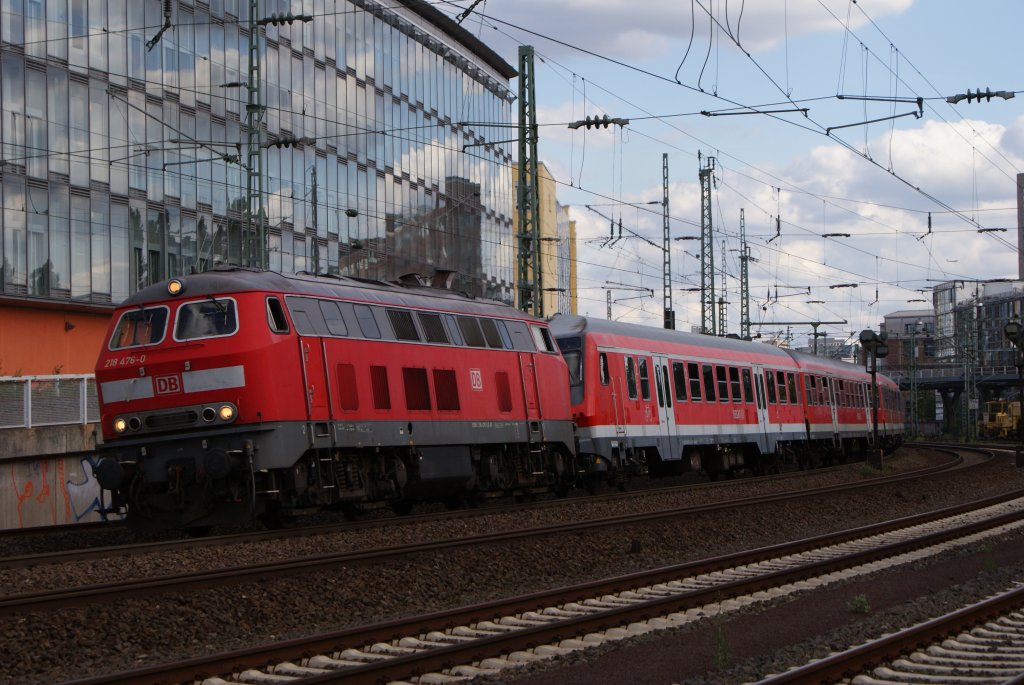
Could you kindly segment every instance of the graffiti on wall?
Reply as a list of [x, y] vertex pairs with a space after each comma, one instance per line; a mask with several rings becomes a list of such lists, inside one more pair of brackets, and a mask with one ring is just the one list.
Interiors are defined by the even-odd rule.
[[101, 488], [92, 474], [96, 459], [93, 455], [47, 458], [9, 462], [0, 469], [0, 528], [20, 528], [108, 520], [108, 515], [102, 512]]

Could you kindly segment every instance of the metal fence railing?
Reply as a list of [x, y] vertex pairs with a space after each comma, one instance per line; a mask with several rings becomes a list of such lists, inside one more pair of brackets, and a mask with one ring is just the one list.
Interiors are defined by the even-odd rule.
[[0, 429], [33, 427], [98, 422], [99, 411], [95, 380], [93, 374], [83, 375], [67, 375], [0, 377]]

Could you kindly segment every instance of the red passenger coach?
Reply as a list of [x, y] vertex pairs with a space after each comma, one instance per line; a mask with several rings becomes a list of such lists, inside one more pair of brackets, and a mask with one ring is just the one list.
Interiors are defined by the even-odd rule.
[[[647, 469], [653, 476], [701, 470], [713, 475], [747, 467], [759, 473], [787, 461], [805, 461], [863, 454], [871, 439], [869, 376], [859, 367], [739, 339], [708, 336], [560, 314], [552, 319], [551, 329], [568, 364], [573, 417], [577, 424], [579, 454], [597, 477], [624, 478], [632, 471]], [[880, 414], [881, 436], [893, 444], [902, 431], [902, 417], [888, 408]], [[893, 385], [888, 379], [881, 379], [890, 393]]]
[[574, 477], [574, 434], [564, 362], [554, 345], [546, 323], [500, 303], [477, 300], [443, 289], [222, 267], [148, 287], [127, 300], [115, 314], [96, 372], [102, 416], [102, 458], [96, 470], [101, 487], [112, 491], [112, 508], [126, 509], [130, 521], [176, 527], [203, 527], [292, 508], [385, 501], [402, 512], [415, 501], [565, 489]]

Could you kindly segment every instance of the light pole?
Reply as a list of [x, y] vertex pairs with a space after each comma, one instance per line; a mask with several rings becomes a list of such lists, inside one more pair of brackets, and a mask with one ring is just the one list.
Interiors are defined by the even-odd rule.
[[881, 469], [882, 461], [882, 451], [879, 444], [878, 429], [878, 415], [880, 399], [877, 381], [877, 359], [886, 357], [888, 353], [888, 347], [886, 342], [887, 334], [883, 331], [880, 335], [869, 329], [863, 329], [859, 337], [861, 344], [865, 351], [865, 369], [870, 373], [872, 390], [871, 398], [872, 402], [873, 449], [869, 451], [869, 464], [876, 468]]
[[910, 399], [911, 425], [912, 437], [916, 439], [919, 433], [918, 412], [917, 361], [918, 357], [917, 353], [916, 338], [919, 329], [924, 323], [919, 319], [914, 325], [911, 331], [910, 359], [909, 360], [910, 382]]
[[1004, 335], [1015, 348], [1015, 364], [1018, 376], [1018, 388], [1020, 407], [1020, 415], [1018, 419], [1018, 445], [1016, 449], [1015, 462], [1018, 467], [1024, 466], [1024, 336], [1024, 329], [1018, 319], [1014, 318], [1007, 322], [1004, 327]]

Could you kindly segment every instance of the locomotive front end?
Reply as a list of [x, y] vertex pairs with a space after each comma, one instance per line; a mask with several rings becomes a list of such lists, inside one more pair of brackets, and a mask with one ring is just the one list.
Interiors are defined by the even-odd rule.
[[182, 278], [142, 290], [116, 312], [96, 369], [103, 439], [95, 475], [101, 487], [109, 492], [108, 510], [126, 512], [129, 522], [137, 526], [203, 529], [213, 525], [244, 521], [253, 516], [253, 454], [270, 430], [262, 424], [262, 414], [250, 408], [264, 405], [253, 396], [251, 342], [242, 335], [246, 293], [189, 292]]

